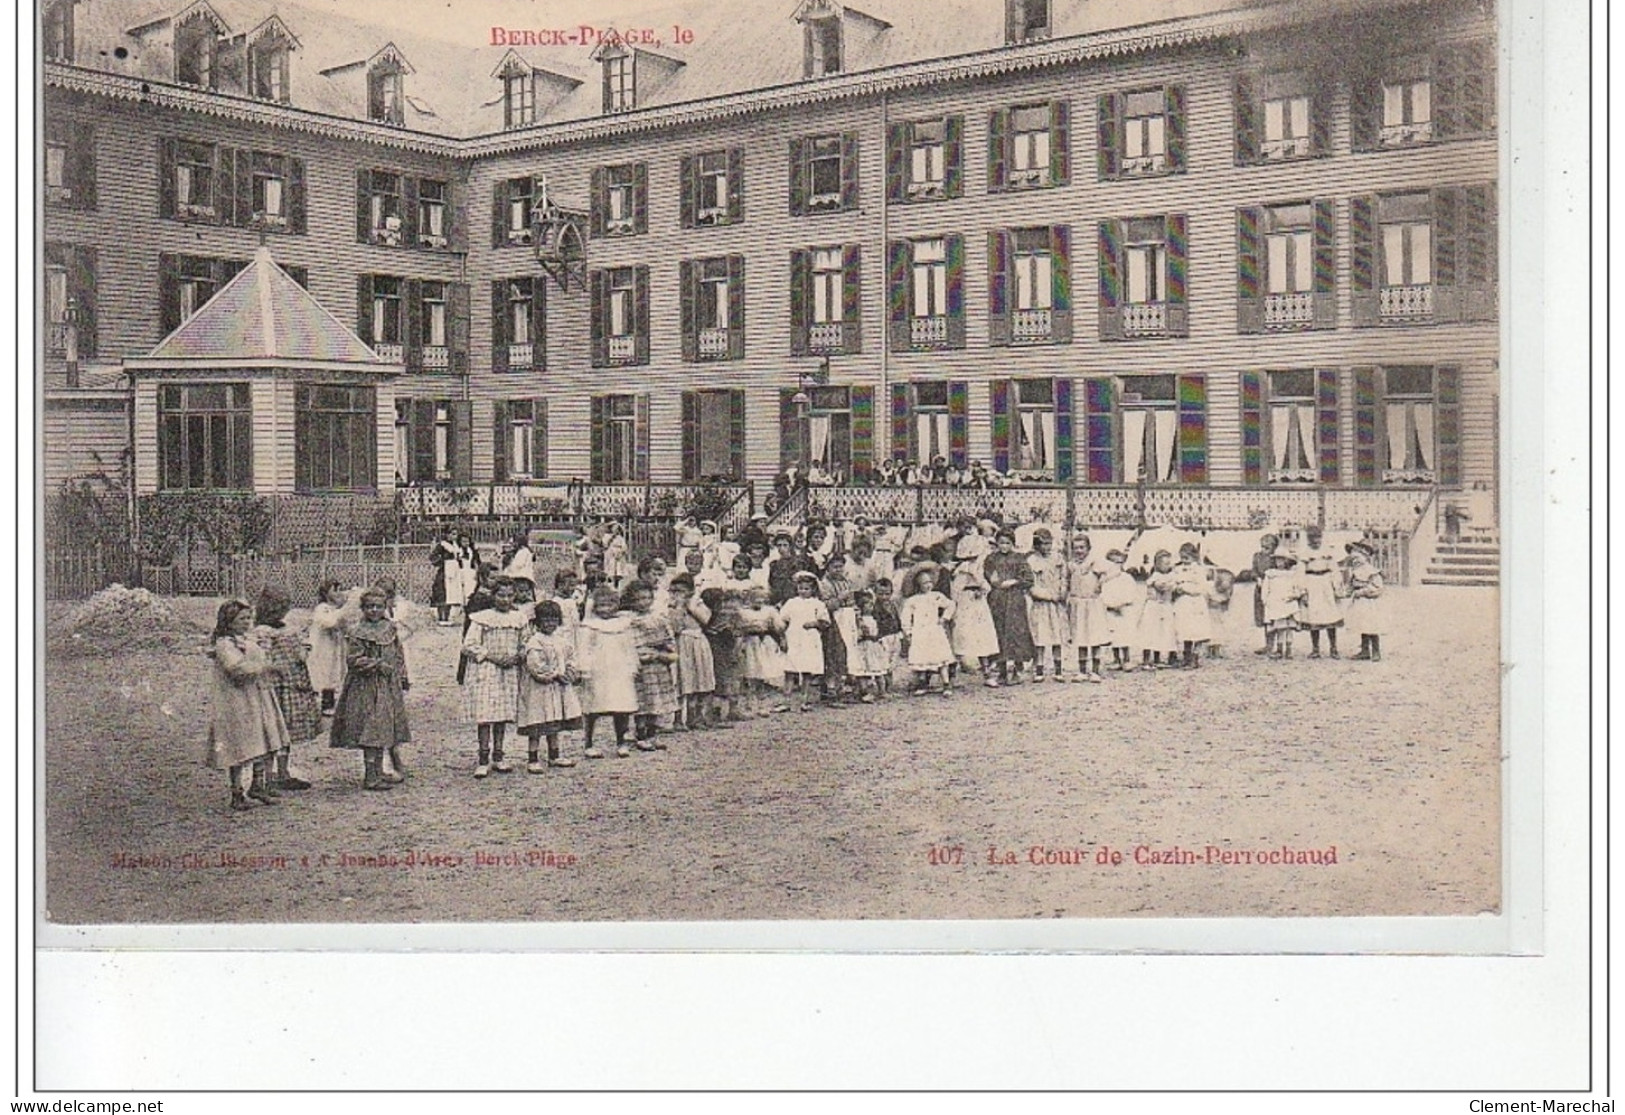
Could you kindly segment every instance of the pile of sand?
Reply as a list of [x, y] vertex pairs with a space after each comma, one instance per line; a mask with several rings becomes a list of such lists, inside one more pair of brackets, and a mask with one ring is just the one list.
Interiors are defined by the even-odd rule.
[[47, 623], [47, 643], [51, 653], [72, 656], [102, 656], [132, 650], [155, 649], [195, 649], [206, 643], [207, 631], [177, 612], [168, 601], [144, 589], [130, 589], [115, 583]]

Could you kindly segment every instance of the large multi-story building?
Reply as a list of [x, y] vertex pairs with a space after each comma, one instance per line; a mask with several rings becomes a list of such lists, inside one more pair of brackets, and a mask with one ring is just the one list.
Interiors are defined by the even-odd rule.
[[[1243, 491], [1254, 508], [1322, 492], [1385, 492], [1412, 514], [1422, 492], [1494, 491], [1498, 417], [1496, 44], [1494, 9], [1468, 0], [1145, 0], [878, 0], [686, 5], [639, 29], [447, 27], [444, 41], [257, 0], [49, 0], [44, 4], [47, 483], [131, 449], [137, 494], [198, 487], [305, 496], [390, 494], [399, 486], [691, 480], [716, 476], [764, 481], [804, 459], [841, 478], [862, 479], [886, 459], [977, 461], [1020, 479], [1111, 490]], [[314, 300], [256, 266], [189, 341], [172, 335], [262, 249]], [[273, 343], [264, 323], [275, 316], [315, 341]], [[378, 359], [345, 360], [348, 331]]]

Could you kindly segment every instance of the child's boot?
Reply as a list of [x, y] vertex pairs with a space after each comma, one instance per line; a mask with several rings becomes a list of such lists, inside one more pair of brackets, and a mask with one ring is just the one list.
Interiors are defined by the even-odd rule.
[[485, 745], [480, 745], [477, 752], [477, 762], [474, 777], [480, 779], [488, 777], [491, 771], [491, 755], [489, 747]]
[[277, 772], [275, 782], [275, 788], [280, 791], [299, 791], [311, 788], [311, 783], [292, 775], [289, 768], [290, 758], [290, 753], [288, 749], [281, 749], [276, 756]]
[[363, 788], [369, 791], [386, 791], [393, 788], [393, 783], [384, 778], [382, 770], [383, 758], [383, 748], [366, 748], [364, 752], [364, 762], [365, 766]]
[[270, 787], [268, 779], [268, 769], [266, 761], [258, 761], [254, 763], [251, 785], [247, 792], [247, 796], [266, 804], [279, 804], [280, 796]]

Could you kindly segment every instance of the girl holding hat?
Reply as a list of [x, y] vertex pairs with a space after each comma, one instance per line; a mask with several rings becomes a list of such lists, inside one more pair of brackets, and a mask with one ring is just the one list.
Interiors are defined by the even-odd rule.
[[989, 667], [999, 656], [998, 636], [986, 598], [989, 586], [983, 571], [983, 559], [979, 536], [974, 534], [960, 538], [956, 550], [956, 562], [950, 580], [951, 597], [955, 612], [951, 638], [952, 651], [964, 668], [979, 670], [987, 687], [997, 687], [999, 683]]
[[944, 697], [952, 693], [952, 684], [948, 671], [955, 658], [948, 632], [948, 625], [956, 615], [952, 600], [936, 590], [938, 567], [928, 562], [914, 569], [910, 576], [912, 591], [903, 604], [900, 617], [904, 637], [908, 640], [908, 663], [915, 676], [914, 696], [928, 693], [931, 674], [937, 674], [942, 680]]
[[1015, 552], [1015, 538], [1011, 530], [999, 529], [995, 536], [997, 550], [984, 560], [984, 573], [990, 585], [988, 600], [999, 642], [999, 675], [1001, 682], [1020, 682], [1022, 668], [1033, 660], [1035, 653], [1027, 612], [1028, 607], [1027, 594], [1033, 583], [1032, 571], [1025, 558]]
[[1381, 637], [1384, 632], [1386, 615], [1382, 602], [1384, 582], [1381, 570], [1373, 561], [1374, 551], [1367, 542], [1357, 541], [1346, 545], [1349, 564], [1347, 579], [1349, 595], [1346, 622], [1351, 633], [1360, 634], [1362, 648], [1353, 658], [1364, 661], [1381, 661]]
[[1073, 538], [1072, 557], [1067, 568], [1067, 645], [1075, 649], [1078, 671], [1073, 680], [1102, 682], [1100, 651], [1111, 644], [1111, 636], [1101, 596], [1103, 573], [1101, 563], [1091, 555], [1091, 542], [1087, 534], [1080, 533]]
[[1028, 593], [1028, 624], [1035, 650], [1034, 680], [1043, 681], [1047, 674], [1056, 681], [1062, 680], [1062, 647], [1071, 641], [1066, 602], [1066, 583], [1067, 565], [1064, 557], [1054, 551], [1053, 535], [1048, 528], [1040, 527], [1032, 533], [1033, 550], [1026, 558], [1032, 580]]

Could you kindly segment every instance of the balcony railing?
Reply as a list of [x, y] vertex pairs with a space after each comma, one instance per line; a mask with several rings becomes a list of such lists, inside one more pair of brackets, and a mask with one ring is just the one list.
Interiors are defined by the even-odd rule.
[[698, 353], [701, 358], [708, 358], [726, 357], [729, 347], [729, 336], [727, 328], [700, 329], [698, 336]]
[[530, 342], [520, 344], [509, 344], [508, 349], [508, 364], [510, 368], [530, 368], [534, 362], [534, 345]]
[[448, 347], [443, 346], [425, 346], [422, 351], [422, 361], [424, 369], [433, 370], [447, 370], [450, 365]]
[[1047, 168], [1037, 167], [1038, 168], [1017, 169], [1009, 171], [1009, 183], [1012, 187], [1029, 186], [1041, 186], [1048, 183], [1049, 172]]
[[1313, 294], [1301, 292], [1267, 294], [1264, 305], [1264, 323], [1266, 328], [1277, 329], [1296, 328], [1313, 324]]
[[1153, 154], [1130, 158], [1125, 158], [1122, 163], [1122, 171], [1126, 174], [1144, 174], [1159, 173], [1167, 169], [1167, 162], [1166, 155], [1162, 153]]
[[1122, 306], [1122, 325], [1124, 334], [1128, 336], [1149, 336], [1165, 334], [1167, 330], [1166, 304], [1159, 302], [1147, 302], [1145, 303], [1128, 303]]
[[404, 364], [404, 348], [402, 344], [394, 343], [377, 342], [371, 346], [380, 359], [389, 363]]
[[216, 211], [211, 205], [196, 203], [182, 202], [177, 205], [177, 213], [180, 217], [213, 220], [217, 216]]
[[946, 196], [945, 184], [940, 181], [920, 181], [910, 183], [907, 188], [907, 196], [913, 200], [929, 200], [940, 199]]
[[1432, 285], [1427, 284], [1404, 286], [1390, 286], [1382, 288], [1379, 297], [1379, 314], [1382, 319], [1400, 321], [1425, 320], [1431, 317], [1433, 310]]
[[623, 336], [610, 336], [607, 340], [608, 359], [613, 362], [628, 362], [636, 359], [636, 341], [634, 336], [630, 335]]
[[1262, 158], [1272, 160], [1294, 158], [1309, 155], [1312, 151], [1312, 143], [1309, 137], [1294, 137], [1263, 141], [1260, 145], [1259, 151]]
[[1012, 326], [1013, 339], [1020, 342], [1049, 341], [1052, 335], [1052, 311], [1047, 308], [1016, 310], [1013, 315]]
[[59, 321], [49, 323], [47, 329], [47, 352], [54, 354], [64, 354], [67, 348], [68, 323]]
[[814, 323], [809, 326], [809, 348], [813, 353], [838, 353], [844, 349], [844, 325], [839, 322], [828, 322], [826, 323]]
[[1433, 138], [1433, 125], [1431, 121], [1422, 121], [1417, 123], [1386, 125], [1380, 129], [1379, 140], [1382, 146], [1401, 146], [1410, 144], [1430, 142]]
[[921, 346], [941, 345], [946, 343], [948, 338], [947, 320], [946, 316], [932, 316], [930, 317], [912, 317], [910, 323], [910, 344]]

